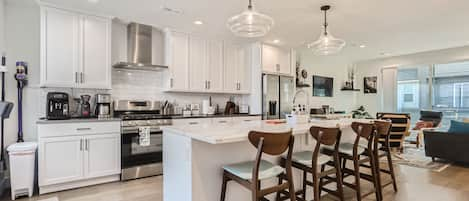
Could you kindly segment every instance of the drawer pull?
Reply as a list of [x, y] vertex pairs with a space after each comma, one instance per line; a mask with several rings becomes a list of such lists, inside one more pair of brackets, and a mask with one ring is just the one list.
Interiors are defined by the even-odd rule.
[[221, 120], [223, 121], [219, 121], [218, 123], [227, 123], [227, 121]]
[[78, 131], [91, 130], [91, 128], [77, 128], [76, 130]]
[[198, 122], [189, 122], [190, 125], [194, 125], [198, 124]]
[[253, 120], [247, 119], [243, 121], [247, 122], [251, 122]]

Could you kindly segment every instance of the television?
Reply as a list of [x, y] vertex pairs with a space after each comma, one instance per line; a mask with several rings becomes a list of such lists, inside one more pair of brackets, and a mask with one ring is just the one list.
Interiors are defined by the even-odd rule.
[[332, 97], [333, 95], [333, 78], [320, 76], [313, 75], [312, 78], [313, 88], [312, 86], [313, 92], [313, 96], [322, 97]]

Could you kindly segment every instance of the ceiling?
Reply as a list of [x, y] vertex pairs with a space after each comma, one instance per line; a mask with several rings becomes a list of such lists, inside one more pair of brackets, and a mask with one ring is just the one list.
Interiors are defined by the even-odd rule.
[[[320, 34], [323, 17], [319, 7], [324, 4], [331, 4], [332, 8], [328, 17], [330, 30], [333, 35], [347, 41], [347, 46], [341, 55], [356, 60], [361, 60], [406, 54], [453, 47], [469, 45], [469, 25], [467, 21], [468, 17], [469, 0], [461, 0], [345, 0], [253, 0], [254, 7], [259, 11], [269, 15], [275, 19], [275, 25], [273, 29], [267, 36], [257, 39], [266, 42], [272, 42], [275, 38], [281, 41], [279, 45], [298, 48], [303, 48], [307, 42], [315, 41]], [[160, 27], [169, 27], [183, 31], [219, 38], [235, 38], [225, 26], [226, 20], [231, 16], [237, 14], [246, 8], [248, 0], [43, 0], [41, 1], [68, 7], [114, 16], [127, 21], [133, 21], [149, 24]], [[183, 11], [183, 15], [162, 11], [164, 6]], [[194, 20], [202, 20], [204, 25], [193, 25]], [[363, 43], [366, 47], [360, 48]]]

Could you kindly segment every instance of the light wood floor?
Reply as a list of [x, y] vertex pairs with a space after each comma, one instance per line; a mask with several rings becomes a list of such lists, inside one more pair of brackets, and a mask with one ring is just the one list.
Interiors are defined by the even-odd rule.
[[[397, 166], [399, 192], [394, 193], [391, 186], [386, 187], [384, 192], [386, 201], [469, 201], [469, 168], [458, 166], [452, 166], [443, 171], [438, 173], [423, 169], [405, 166]], [[162, 201], [162, 177], [151, 177], [147, 178], [125, 182], [118, 182], [66, 191], [28, 198], [19, 199], [19, 201], [36, 201], [49, 198], [57, 197], [59, 201]], [[355, 200], [353, 192], [347, 191], [346, 200]], [[375, 200], [374, 195], [370, 195], [365, 199], [366, 201]], [[321, 200], [335, 200], [326, 196]], [[365, 184], [364, 188], [370, 188], [370, 185]], [[11, 200], [7, 198], [3, 200]]]

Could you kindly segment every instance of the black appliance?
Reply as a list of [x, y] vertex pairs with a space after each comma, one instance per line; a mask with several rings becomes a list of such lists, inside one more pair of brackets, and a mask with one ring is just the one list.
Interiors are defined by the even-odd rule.
[[59, 92], [49, 92], [47, 95], [47, 99], [46, 118], [49, 120], [59, 120], [68, 119], [70, 118], [69, 111], [69, 97], [67, 93]]
[[[172, 125], [172, 120], [166, 116], [161, 115], [161, 103], [157, 101], [140, 101], [116, 100], [114, 103], [114, 116], [122, 119], [121, 130], [121, 165], [122, 171], [121, 176], [121, 180], [127, 180], [163, 174], [163, 150], [162, 131], [159, 126]], [[145, 128], [150, 129], [149, 142], [148, 144], [142, 144], [140, 140], [142, 136], [141, 132], [141, 128]]]
[[91, 96], [89, 95], [81, 95], [80, 98], [80, 117], [87, 118], [91, 117], [91, 107], [90, 100]]

